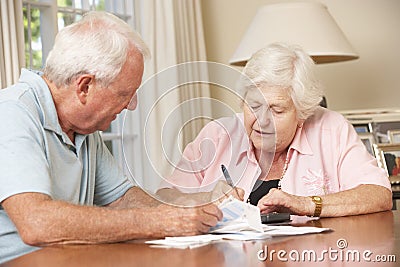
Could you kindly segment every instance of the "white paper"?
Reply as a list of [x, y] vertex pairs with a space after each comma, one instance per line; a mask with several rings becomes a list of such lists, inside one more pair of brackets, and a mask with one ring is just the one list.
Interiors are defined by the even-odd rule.
[[190, 248], [190, 249], [203, 246], [208, 244], [214, 241], [222, 240], [222, 237], [215, 235], [206, 234], [206, 235], [185, 236], [179, 237], [167, 237], [164, 239], [146, 241], [145, 243], [152, 245], [154, 247], [166, 247], [179, 248], [183, 249]]
[[272, 236], [272, 237], [281, 236], [300, 235], [304, 234], [317, 233], [332, 230], [328, 228], [310, 227], [300, 226], [301, 227], [289, 226], [271, 226], [268, 232], [268, 234]]
[[242, 241], [266, 239], [281, 236], [290, 236], [317, 233], [332, 230], [328, 228], [308, 227], [282, 226], [268, 226], [264, 225], [264, 231], [260, 232], [252, 230], [242, 230], [235, 232], [220, 234], [211, 234], [191, 236], [177, 237], [167, 237], [164, 239], [147, 241], [146, 243], [155, 246], [153, 247], [176, 248], [184, 249], [188, 248], [192, 249], [198, 247], [206, 245], [212, 242], [220, 241], [225, 240], [238, 240]]
[[248, 230], [252, 230], [260, 232], [263, 232], [263, 227], [261, 222], [260, 211], [258, 207], [245, 202], [240, 201], [231, 196], [228, 198], [224, 199], [224, 201], [220, 203], [219, 208], [222, 211], [223, 215], [222, 221], [218, 222], [216, 226], [210, 229], [210, 233], [228, 233], [241, 231]]
[[275, 226], [266, 225], [261, 223], [260, 211], [258, 207], [252, 205], [238, 200], [232, 197], [229, 197], [222, 202], [219, 206], [223, 214], [223, 219], [214, 227], [210, 229], [210, 234], [202, 235], [178, 237], [167, 237], [164, 239], [147, 241], [146, 243], [156, 247], [179, 248], [183, 249], [190, 248], [194, 248], [206, 245], [212, 242], [224, 240], [254, 240], [271, 238], [278, 236], [299, 235], [313, 233], [318, 233], [329, 230], [329, 228], [307, 227], [283, 226]]

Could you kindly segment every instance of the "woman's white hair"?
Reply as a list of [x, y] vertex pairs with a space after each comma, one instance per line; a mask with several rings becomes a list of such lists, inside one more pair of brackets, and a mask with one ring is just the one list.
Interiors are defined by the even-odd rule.
[[128, 53], [132, 45], [138, 49], [144, 58], [148, 58], [150, 53], [148, 48], [138, 33], [133, 30], [127, 23], [110, 13], [98, 11], [92, 11], [85, 14], [81, 20], [64, 28], [57, 34], [54, 46], [52, 50], [48, 55], [44, 69], [44, 75], [58, 86], [66, 86], [70, 83], [72, 79], [81, 74], [90, 74], [95, 75], [96, 79], [104, 86], [110, 84], [119, 73], [127, 58]]
[[253, 90], [261, 87], [265, 85], [270, 86], [279, 87], [283, 90], [288, 90], [296, 108], [298, 118], [304, 120], [311, 116], [319, 105], [322, 99], [323, 94], [321, 85], [315, 77], [314, 70], [315, 64], [308, 54], [304, 50], [298, 46], [281, 43], [273, 43], [255, 53], [247, 63], [244, 69], [240, 85], [240, 90], [243, 98], [246, 97], [248, 90]]

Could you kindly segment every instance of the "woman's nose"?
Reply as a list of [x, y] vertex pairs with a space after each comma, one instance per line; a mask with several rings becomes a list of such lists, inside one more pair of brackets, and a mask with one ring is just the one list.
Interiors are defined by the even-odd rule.
[[272, 116], [271, 113], [270, 109], [267, 107], [262, 107], [264, 108], [260, 109], [257, 115], [257, 119], [259, 122], [260, 126], [264, 127], [269, 125], [271, 121]]

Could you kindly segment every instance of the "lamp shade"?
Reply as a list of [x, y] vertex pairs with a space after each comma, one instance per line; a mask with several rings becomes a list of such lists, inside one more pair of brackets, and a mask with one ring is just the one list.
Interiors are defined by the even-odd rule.
[[264, 6], [259, 9], [236, 50], [229, 63], [233, 65], [243, 66], [255, 52], [269, 44], [275, 42], [283, 42], [300, 45], [313, 59], [316, 64], [345, 61], [359, 58], [358, 57], [351, 45], [329, 12], [326, 6], [318, 2], [295, 2], [291, 2], [275, 3]]

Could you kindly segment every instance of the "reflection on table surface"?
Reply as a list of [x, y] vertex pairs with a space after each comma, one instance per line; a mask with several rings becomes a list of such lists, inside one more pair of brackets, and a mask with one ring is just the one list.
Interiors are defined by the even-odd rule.
[[[400, 211], [388, 211], [374, 214], [336, 218], [325, 218], [315, 221], [310, 221], [295, 225], [304, 226], [330, 227], [333, 231], [317, 234], [282, 237], [256, 241], [224, 241], [193, 249], [177, 249], [155, 248], [145, 244], [141, 241], [125, 243], [94, 245], [73, 245], [48, 247], [23, 256], [0, 266], [1, 267], [34, 266], [97, 266], [160, 266], [164, 267], [173, 266], [204, 266], [208, 267], [215, 266], [344, 266], [377, 266], [377, 262], [367, 262], [363, 257], [372, 261], [378, 256], [382, 259], [394, 261], [393, 254], [397, 259], [400, 255]], [[396, 262], [386, 262], [383, 266], [396, 266]], [[358, 254], [361, 259], [356, 259]], [[298, 257], [299, 261], [294, 260]]]

